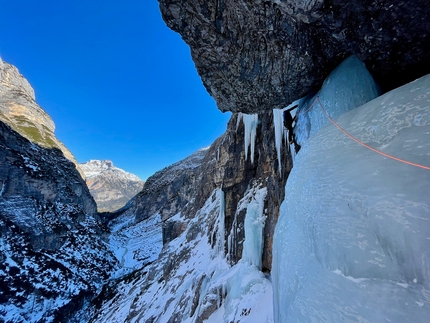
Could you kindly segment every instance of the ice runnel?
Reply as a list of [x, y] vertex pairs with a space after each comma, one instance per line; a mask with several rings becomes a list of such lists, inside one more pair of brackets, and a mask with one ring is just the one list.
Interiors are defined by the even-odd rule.
[[[214, 256], [220, 255], [223, 259], [225, 256], [225, 195], [221, 188], [216, 192], [217, 198], [220, 202], [220, 208], [219, 215], [215, 223], [215, 228], [212, 234], [211, 238], [211, 242], [212, 246], [215, 242], [214, 252], [215, 252]], [[213, 240], [215, 235], [215, 241]]]

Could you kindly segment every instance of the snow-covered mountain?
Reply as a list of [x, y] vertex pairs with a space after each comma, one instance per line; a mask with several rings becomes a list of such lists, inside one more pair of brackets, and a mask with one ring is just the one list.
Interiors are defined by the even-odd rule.
[[98, 212], [104, 212], [114, 211], [121, 208], [143, 188], [144, 182], [135, 175], [127, 172], [114, 166], [112, 161], [106, 160], [90, 160], [89, 162], [81, 163], [80, 166], [86, 177], [86, 182], [89, 189], [97, 204]]

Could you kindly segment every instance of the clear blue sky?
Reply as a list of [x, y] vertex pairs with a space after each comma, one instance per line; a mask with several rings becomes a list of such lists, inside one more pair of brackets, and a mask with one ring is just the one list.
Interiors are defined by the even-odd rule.
[[162, 20], [157, 0], [105, 0], [101, 1], [81, 0], [60, 1], [56, 0], [0, 0], [0, 55], [3, 60], [16, 66], [34, 88], [38, 104], [50, 114], [56, 125], [56, 135], [71, 151], [80, 163], [93, 159], [110, 159], [117, 166], [135, 174], [144, 179], [161, 169], [187, 156], [199, 148], [208, 146], [225, 131], [230, 114], [223, 114], [216, 107], [215, 102], [206, 92], [192, 62], [188, 46], [182, 41], [179, 35], [168, 29]]

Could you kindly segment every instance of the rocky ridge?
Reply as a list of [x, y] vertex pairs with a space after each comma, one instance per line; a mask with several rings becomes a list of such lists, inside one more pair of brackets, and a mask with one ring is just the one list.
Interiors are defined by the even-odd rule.
[[[97, 295], [102, 286], [116, 268], [118, 264], [113, 254], [106, 246], [108, 231], [97, 214], [96, 205], [84, 181], [74, 165], [57, 146], [49, 147], [28, 139], [0, 120], [0, 322], [65, 322], [70, 314]], [[7, 64], [2, 62], [2, 91], [0, 95], [0, 111], [15, 111], [17, 105], [25, 116], [25, 122], [33, 118], [34, 122], [48, 122], [47, 126], [38, 124], [40, 127], [48, 129], [51, 118], [32, 101], [31, 88], [22, 77], [14, 78], [10, 76], [18, 70]], [[11, 80], [23, 82], [18, 86], [11, 86]], [[26, 128], [24, 122], [16, 127]], [[33, 126], [34, 133], [39, 129]], [[9, 86], [10, 90], [3, 90]]]
[[144, 183], [141, 179], [134, 175], [114, 166], [112, 161], [106, 160], [89, 160], [91, 161], [79, 165], [86, 177], [86, 182], [89, 189], [97, 204], [98, 212], [110, 212], [115, 211], [125, 206], [127, 202], [140, 192], [143, 187]]
[[45, 148], [57, 148], [61, 150], [66, 158], [72, 161], [83, 178], [85, 178], [83, 173], [80, 169], [78, 163], [70, 151], [65, 147], [63, 143], [56, 138], [55, 133], [55, 125], [52, 119], [36, 102], [34, 90], [26, 79], [21, 75], [16, 67], [3, 61], [0, 58], [0, 120], [7, 124], [21, 135], [31, 141]]

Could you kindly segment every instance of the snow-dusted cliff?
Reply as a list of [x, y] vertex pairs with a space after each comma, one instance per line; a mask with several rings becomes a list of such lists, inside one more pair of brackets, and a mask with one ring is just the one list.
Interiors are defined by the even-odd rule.
[[54, 136], [54, 122], [35, 102], [33, 89], [14, 66], [0, 61], [0, 322], [63, 322], [84, 303], [95, 297], [117, 267], [118, 263], [106, 243], [108, 230], [101, 222], [96, 211], [96, 205], [87, 188], [68, 151]]

